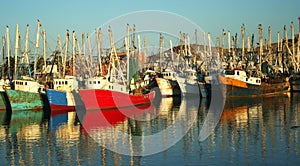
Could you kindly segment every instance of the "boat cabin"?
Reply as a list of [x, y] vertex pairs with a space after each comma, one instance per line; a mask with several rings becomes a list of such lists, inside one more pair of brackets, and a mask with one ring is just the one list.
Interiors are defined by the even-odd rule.
[[248, 78], [246, 71], [242, 70], [236, 69], [234, 70], [225, 70], [225, 77], [234, 79], [245, 82], [249, 84], [257, 85], [261, 85], [261, 78], [249, 76]]
[[35, 80], [14, 80], [14, 89], [17, 90], [29, 92], [36, 93], [45, 93], [45, 89], [44, 85], [38, 84], [40, 83], [33, 81]]
[[108, 79], [107, 79], [104, 77], [92, 77], [94, 78], [90, 78], [86, 79], [85, 84], [87, 89], [108, 89], [109, 82]]
[[174, 71], [169, 69], [165, 69], [162, 73], [161, 71], [161, 77], [165, 79], [172, 80], [176, 80], [176, 72], [174, 72]]
[[53, 79], [54, 89], [57, 90], [65, 92], [72, 92], [73, 89], [77, 89], [78, 87], [78, 80], [77, 82], [76, 77], [72, 76], [66, 76], [65, 78], [55, 79]]

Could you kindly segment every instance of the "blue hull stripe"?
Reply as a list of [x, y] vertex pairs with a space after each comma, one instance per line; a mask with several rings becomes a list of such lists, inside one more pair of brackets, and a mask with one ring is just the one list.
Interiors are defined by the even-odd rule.
[[50, 104], [57, 105], [67, 106], [67, 97], [66, 92], [56, 91], [58, 90], [47, 89], [46, 92], [46, 94], [48, 98]]

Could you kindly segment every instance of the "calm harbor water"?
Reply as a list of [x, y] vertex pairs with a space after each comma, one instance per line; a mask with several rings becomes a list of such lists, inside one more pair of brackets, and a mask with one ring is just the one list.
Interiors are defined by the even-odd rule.
[[[163, 98], [154, 106], [135, 111], [129, 109], [125, 111], [128, 118], [117, 110], [106, 111], [102, 113], [97, 112], [72, 112], [61, 114], [51, 115], [46, 111], [39, 110], [10, 112], [0, 111], [0, 165], [238, 165], [295, 165], [300, 164], [300, 94], [271, 96], [262, 98], [236, 99], [227, 100], [220, 120], [215, 129], [205, 141], [199, 142], [198, 136], [207, 114], [209, 106], [209, 100], [198, 100], [194, 98]], [[180, 134], [185, 136], [174, 145], [161, 152], [146, 156], [130, 156], [116, 153], [106, 148], [109, 147], [121, 149], [125, 152], [135, 153], [149, 147], [154, 149], [169, 146], [168, 142], [174, 138], [180, 138]], [[138, 139], [129, 141], [129, 147], [122, 145], [127, 143], [122, 136], [115, 134], [117, 130], [132, 136], [142, 136]], [[173, 130], [158, 139], [143, 139], [148, 136], [168, 129]], [[188, 129], [191, 124], [191, 128], [185, 133], [183, 129]], [[177, 121], [179, 125], [174, 125]], [[167, 128], [173, 125], [173, 128]]]

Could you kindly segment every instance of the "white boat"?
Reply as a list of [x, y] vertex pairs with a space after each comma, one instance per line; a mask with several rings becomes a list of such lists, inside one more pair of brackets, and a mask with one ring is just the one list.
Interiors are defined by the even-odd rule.
[[166, 69], [159, 74], [159, 75], [160, 76], [155, 78], [158, 86], [160, 90], [161, 94], [163, 97], [167, 97], [176, 96], [181, 94], [180, 89], [178, 85], [177, 79], [177, 75], [176, 72], [170, 69]]
[[197, 72], [195, 70], [191, 69], [187, 69], [183, 71], [184, 72], [178, 74], [177, 81], [179, 85], [181, 91], [181, 95], [184, 96], [192, 95], [193, 96], [200, 96], [199, 91], [199, 87], [197, 79]]
[[57, 78], [53, 79], [53, 89], [46, 89], [46, 94], [48, 98], [51, 110], [51, 111], [55, 111], [70, 110], [70, 111], [74, 110], [75, 104], [74, 96], [73, 96], [72, 92], [74, 89], [78, 89], [78, 81], [77, 81], [75, 76], [66, 76], [63, 78]]
[[11, 89], [6, 90], [6, 92], [10, 102], [12, 110], [18, 110], [37, 109], [43, 109], [44, 105], [44, 100], [46, 99], [45, 92], [45, 87], [37, 82], [32, 78], [28, 77], [23, 77], [23, 79], [14, 80], [13, 83], [13, 88]]

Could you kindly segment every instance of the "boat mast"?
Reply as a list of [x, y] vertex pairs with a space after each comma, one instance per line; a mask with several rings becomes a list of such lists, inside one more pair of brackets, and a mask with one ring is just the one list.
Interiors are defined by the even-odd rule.
[[[284, 25], [284, 35], [285, 35], [285, 42], [284, 43], [285, 46], [286, 46], [286, 50], [288, 49], [288, 34], [287, 33], [286, 25]], [[285, 61], [283, 57], [283, 65], [287, 65], [284, 61]], [[283, 48], [282, 48], [282, 51], [283, 51]], [[284, 54], [282, 54], [282, 57]], [[288, 56], [287, 54], [286, 56]], [[286, 51], [287, 52], [287, 51]], [[285, 68], [285, 67], [284, 68]]]
[[206, 34], [207, 33], [203, 32], [204, 46], [204, 55], [207, 56], [206, 42]]
[[84, 58], [85, 56], [85, 50], [86, 52], [85, 43], [85, 34], [86, 33], [82, 32], [82, 41], [81, 39], [82, 43], [82, 54]]
[[130, 59], [130, 53], [128, 44], [128, 40], [126, 36], [124, 40], [125, 44], [126, 53], [127, 59], [126, 57], [127, 61], [126, 63], [127, 63], [126, 67], [127, 65], [127, 73], [126, 71], [127, 75], [126, 73], [127, 79], [127, 87], [130, 88], [130, 82], [131, 84], [130, 77], [130, 71], [129, 67]]
[[251, 52], [251, 47], [250, 42], [251, 44], [250, 40], [250, 36], [248, 36], [247, 39], [247, 53]]
[[292, 46], [292, 58], [294, 62], [293, 65], [294, 63], [294, 69], [295, 71], [299, 69], [297, 69], [298, 67], [296, 66], [298, 66], [297, 62], [295, 60], [295, 44], [294, 46], [295, 43], [294, 38], [295, 34], [294, 29], [294, 24], [292, 21], [290, 27], [291, 25], [291, 32]]
[[162, 68], [161, 63], [162, 60], [161, 60], [163, 52], [164, 40], [164, 38], [162, 34], [160, 34], [160, 47], [159, 58], [159, 62], [160, 72], [162, 72]]
[[34, 70], [34, 75], [33, 77], [35, 80], [36, 76], [37, 64], [38, 52], [39, 46], [40, 34], [40, 30], [41, 24], [39, 20], [38, 19], [38, 23], [36, 37], [35, 53]]
[[179, 62], [179, 57], [182, 56], [183, 56], [183, 52], [182, 48], [184, 43], [183, 44], [184, 40], [183, 42], [183, 36], [181, 30], [180, 32], [180, 50], [178, 58], [178, 64]]
[[[220, 55], [220, 37], [216, 37], [217, 49], [217, 54]], [[196, 56], [195, 57], [196, 59]], [[195, 60], [195, 62], [196, 62], [196, 61]]]
[[231, 45], [230, 47], [231, 38], [230, 31], [228, 31], [228, 52], [230, 55], [231, 51]]
[[99, 66], [100, 75], [104, 74], [103, 73], [102, 68], [101, 51], [101, 43], [102, 33], [101, 29], [96, 29], [96, 33], [97, 47], [98, 58]]
[[259, 50], [259, 76], [262, 76], [262, 67], [261, 69], [262, 62], [263, 48], [263, 44], [262, 29], [262, 25], [260, 24], [258, 25], [259, 35], [259, 47], [260, 45]]
[[141, 48], [140, 35], [137, 35], [138, 45], [138, 55], [137, 53], [138, 58], [137, 56], [138, 62], [138, 68], [140, 69], [144, 68], [143, 67], [141, 63]]
[[[25, 43], [25, 48], [23, 56], [24, 57], [26, 61], [26, 65], [29, 65], [28, 51], [28, 47], [29, 35], [29, 25], [27, 24], [26, 28]], [[22, 63], [24, 63], [23, 60], [22, 58]]]
[[221, 55], [223, 59], [224, 55], [224, 49], [225, 45], [224, 47], [225, 43], [225, 39], [226, 33], [223, 28], [222, 33], [222, 44]]
[[183, 33], [184, 41], [184, 55], [187, 56], [188, 56], [187, 43], [187, 34], [185, 33]]
[[[91, 35], [87, 34], [87, 38], [89, 53], [89, 61], [90, 59], [89, 64], [89, 68], [92, 69], [93, 63], [92, 54], [91, 41], [90, 36]], [[92, 75], [90, 72], [92, 71], [89, 71], [89, 77], [93, 76]]]
[[[60, 34], [58, 34], [57, 37], [58, 51], [60, 55], [60, 58], [57, 59], [61, 60], [62, 56], [61, 58], [62, 53], [62, 49], [61, 40]], [[57, 67], [58, 67], [59, 78], [63, 77], [61, 76], [62, 72], [61, 74], [61, 70], [60, 66], [61, 62], [58, 61]]]
[[67, 30], [65, 42], [65, 50], [63, 64], [63, 77], [65, 77], [66, 73], [66, 65], [68, 53], [68, 49], [69, 39], [69, 31]]
[[245, 42], [244, 37], [245, 39], [245, 27], [243, 23], [241, 28], [242, 36], [242, 61], [244, 59], [245, 53]]
[[[76, 35], [75, 40], [75, 44], [76, 42], [75, 47], [75, 49], [77, 45], [77, 55], [79, 58], [80, 59], [81, 59], [82, 51], [81, 53], [80, 42], [78, 41], [78, 37]], [[75, 54], [76, 56], [76, 53]], [[75, 66], [75, 65], [74, 64], [74, 66]]]
[[8, 74], [8, 78], [10, 81], [11, 77], [10, 76], [11, 72], [10, 74], [11, 70], [10, 63], [10, 57], [11, 59], [10, 54], [10, 33], [9, 28], [10, 27], [6, 26], [6, 36], [7, 44], [6, 42], [7, 46], [7, 53], [8, 63], [7, 61], [8, 65], [7, 63], [8, 68], [7, 66]]
[[271, 33], [272, 35], [271, 31], [271, 27], [269, 25], [268, 30], [268, 46], [267, 44], [268, 48], [268, 57], [269, 55], [271, 65], [273, 65], [273, 61], [272, 48], [272, 38]]
[[76, 40], [76, 34], [74, 30], [73, 29], [72, 36], [72, 67], [71, 71], [72, 69], [71, 74], [72, 75], [74, 76], [75, 72], [74, 74], [75, 70], [75, 54]]
[[174, 66], [174, 58], [173, 49], [172, 40], [169, 41], [170, 45], [171, 59], [172, 65], [174, 68], [173, 64]]
[[281, 51], [280, 46], [281, 48], [281, 43], [280, 45], [281, 42], [280, 33], [278, 30], [277, 37], [277, 41], [278, 39], [277, 44], [277, 52], [278, 66], [280, 66], [281, 68], [282, 64], [282, 57], [280, 56], [279, 55]]
[[43, 40], [43, 53], [44, 59], [43, 57], [44, 61], [44, 72], [47, 73], [46, 69], [47, 65], [46, 58], [46, 31], [44, 30], [42, 30]]
[[15, 46], [15, 51], [14, 66], [14, 78], [16, 81], [17, 77], [17, 69], [18, 59], [19, 43], [20, 34], [19, 30], [19, 26], [17, 23], [16, 27], [16, 31]]
[[209, 52], [209, 56], [212, 57], [212, 53], [211, 44], [211, 36], [209, 32], [208, 35], [208, 44]]
[[4, 56], [5, 52], [5, 44], [6, 40], [5, 42], [5, 36], [2, 36], [2, 79], [5, 80], [5, 74], [4, 69], [5, 71], [5, 65], [4, 67], [5, 63], [5, 54]]
[[232, 43], [231, 47], [233, 59], [235, 62], [235, 39], [233, 35], [231, 38], [231, 45]]

